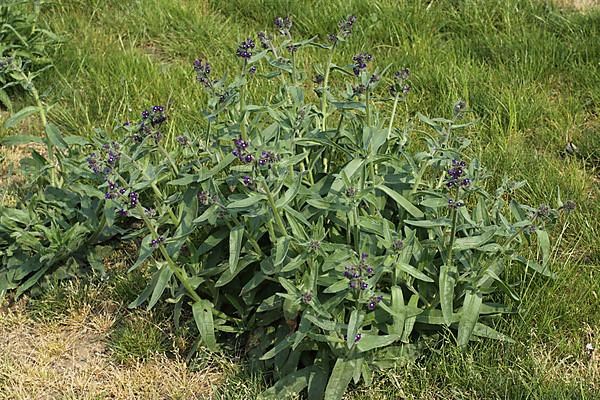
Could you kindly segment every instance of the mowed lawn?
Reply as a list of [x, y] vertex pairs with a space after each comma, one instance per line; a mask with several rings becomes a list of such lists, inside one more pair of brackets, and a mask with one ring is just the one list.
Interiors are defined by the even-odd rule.
[[[478, 123], [463, 133], [472, 141], [469, 153], [478, 158], [491, 174], [490, 187], [508, 177], [528, 183], [517, 195], [534, 206], [573, 199], [578, 209], [552, 231], [554, 281], [516, 270], [510, 274], [520, 300], [501, 299], [519, 311], [497, 322], [497, 329], [513, 337], [515, 344], [484, 341], [474, 343], [464, 352], [438, 337], [428, 340], [422, 357], [414, 364], [398, 367], [395, 372], [379, 377], [371, 387], [358, 386], [347, 397], [355, 399], [600, 399], [600, 7], [579, 10], [547, 1], [483, 0], [378, 1], [340, 0], [314, 1], [222, 0], [54, 0], [46, 6], [42, 20], [65, 39], [56, 54], [55, 69], [47, 73], [39, 82], [47, 103], [55, 105], [50, 118], [66, 132], [87, 136], [100, 127], [111, 136], [113, 127], [138, 116], [140, 111], [155, 104], [165, 105], [170, 119], [168, 139], [172, 145], [177, 134], [203, 135], [205, 123], [201, 111], [205, 98], [195, 78], [191, 63], [199, 56], [210, 61], [217, 76], [241, 68], [234, 54], [239, 42], [261, 31], [274, 31], [273, 20], [276, 16], [293, 16], [293, 35], [299, 39], [318, 35], [323, 38], [336, 28], [337, 21], [351, 13], [358, 17], [355, 33], [337, 52], [333, 61], [339, 65], [350, 64], [354, 53], [371, 52], [378, 67], [410, 68], [412, 89], [397, 124], [414, 123], [414, 130], [426, 129], [414, 119], [417, 112], [434, 117], [451, 115], [453, 102], [464, 98]], [[265, 380], [238, 361], [229, 360], [231, 367], [220, 367], [223, 376], [208, 398], [250, 399], [266, 387]], [[140, 318], [158, 319], [156, 315], [131, 315], [120, 307], [113, 333], [106, 340], [122, 340], [121, 332], [131, 324], [152, 328], [154, 323], [139, 323]], [[31, 302], [32, 319], [38, 318], [40, 309], [51, 314], [59, 299], [73, 298], [73, 293], [54, 293]], [[307, 71], [326, 60], [315, 49], [297, 54]], [[111, 293], [138, 290], [140, 283], [118, 276]], [[165, 334], [155, 353], [168, 353], [178, 339]], [[272, 87], [263, 83], [254, 86], [256, 99], [267, 98]], [[136, 342], [135, 328], [126, 340]], [[74, 290], [72, 285], [62, 285], [61, 291]]]

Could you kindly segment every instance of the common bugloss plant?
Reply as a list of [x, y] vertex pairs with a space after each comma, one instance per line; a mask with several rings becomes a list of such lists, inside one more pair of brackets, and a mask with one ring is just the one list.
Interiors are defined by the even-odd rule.
[[[316, 38], [299, 41], [293, 39], [291, 17], [275, 19], [278, 35], [259, 32], [260, 49], [251, 38], [241, 42], [236, 52], [243, 66], [239, 77], [214, 79], [210, 62], [198, 59], [192, 64], [198, 81], [209, 97], [205, 112], [208, 122], [200, 137], [179, 136], [172, 146], [161, 139], [168, 109], [157, 105], [142, 112], [139, 122], [124, 124], [119, 141], [77, 141], [70, 139], [69, 162], [63, 165], [63, 188], [83, 230], [81, 243], [61, 258], [80, 260], [83, 250], [118, 240], [137, 240], [140, 253], [130, 270], [145, 267], [153, 274], [146, 287], [130, 305], [152, 307], [163, 298], [173, 304], [174, 324], [195, 324], [201, 344], [216, 352], [233, 339], [248, 341], [247, 357], [273, 372], [274, 384], [261, 395], [269, 399], [304, 390], [310, 399], [340, 399], [351, 381], [371, 383], [375, 371], [405, 363], [415, 353], [420, 337], [431, 331], [452, 330], [460, 347], [480, 338], [511, 340], [490, 326], [491, 319], [511, 309], [497, 304], [499, 290], [520, 301], [513, 282], [507, 282], [505, 271], [519, 268], [549, 277], [550, 240], [544, 226], [562, 218], [561, 213], [575, 207], [569, 203], [534, 208], [518, 203], [512, 193], [520, 185], [507, 181], [493, 192], [485, 191], [486, 171], [464, 151], [469, 142], [457, 134], [468, 110], [464, 101], [449, 108], [450, 119], [416, 115], [421, 124], [430, 127], [429, 133], [413, 133], [397, 122], [397, 106], [410, 95], [409, 68], [370, 72], [373, 56], [359, 53], [346, 68], [332, 64], [332, 54], [349, 38], [357, 21], [353, 15], [343, 20], [324, 44]], [[3, 264], [0, 270], [0, 290], [30, 286], [58, 264], [50, 262], [41, 274], [13, 263], [14, 253], [23, 257], [47, 245], [28, 246], [14, 233], [27, 227], [22, 212], [2, 208], [0, 236]], [[300, 70], [293, 57], [310, 45], [327, 53], [322, 75]], [[256, 79], [273, 79], [280, 87], [274, 96], [252, 104], [247, 96]], [[539, 246], [541, 257], [527, 258], [529, 245]], [[363, 88], [336, 91], [338, 87], [352, 87], [358, 79]], [[190, 310], [194, 320], [186, 321], [184, 310]], [[315, 75], [314, 84], [301, 81]], [[392, 112], [380, 104], [389, 100]]]

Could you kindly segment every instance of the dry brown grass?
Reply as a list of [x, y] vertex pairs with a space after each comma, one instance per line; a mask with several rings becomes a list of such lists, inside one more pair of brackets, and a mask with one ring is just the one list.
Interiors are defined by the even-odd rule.
[[555, 3], [562, 7], [570, 9], [574, 9], [578, 11], [586, 11], [592, 8], [596, 7], [600, 7], [600, 0], [555, 0]]
[[0, 400], [41, 399], [202, 399], [211, 397], [212, 388], [220, 379], [220, 373], [211, 369], [192, 372], [182, 360], [169, 358], [164, 355], [157, 355], [148, 361], [122, 365], [117, 364], [110, 358], [110, 351], [106, 345], [108, 335], [115, 321], [114, 315], [109, 313], [94, 314], [90, 308], [84, 308], [57, 322], [39, 322], [33, 320], [20, 310], [14, 309], [0, 311]]

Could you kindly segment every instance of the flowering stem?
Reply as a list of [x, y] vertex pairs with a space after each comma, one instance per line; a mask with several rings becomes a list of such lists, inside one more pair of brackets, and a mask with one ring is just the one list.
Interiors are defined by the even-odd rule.
[[396, 112], [398, 103], [399, 101], [400, 95], [401, 94], [397, 93], [394, 100], [392, 111], [388, 128], [387, 139], [389, 140], [391, 136], [391, 133]]
[[337, 43], [334, 43], [331, 48], [326, 66], [325, 74], [323, 84], [323, 92], [321, 98], [321, 106], [322, 120], [321, 131], [326, 131], [327, 107], [327, 97], [329, 77], [330, 73], [330, 69], [333, 57], [334, 50]]
[[[448, 252], [448, 256], [446, 264], [449, 268], [453, 262], [453, 246], [455, 239], [457, 224], [458, 217], [458, 213], [457, 208], [452, 208], [452, 224], [449, 245]], [[457, 187], [455, 196], [454, 203], [455, 204], [458, 202], [460, 189]]]
[[287, 230], [279, 213], [273, 197], [271, 192], [270, 191], [266, 182], [262, 182], [263, 190], [264, 188], [266, 195], [267, 193], [268, 200], [271, 207], [277, 224], [279, 229], [283, 235], [287, 235]]

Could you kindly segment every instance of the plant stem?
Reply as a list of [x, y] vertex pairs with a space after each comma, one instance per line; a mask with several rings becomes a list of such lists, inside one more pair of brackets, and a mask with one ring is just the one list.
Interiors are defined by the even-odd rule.
[[[453, 246], [455, 239], [457, 223], [458, 215], [458, 209], [453, 207], [452, 212], [452, 224], [449, 245], [448, 252], [448, 256], [446, 264], [449, 268], [453, 262]], [[459, 193], [461, 189], [457, 188], [455, 197], [454, 204], [456, 204], [459, 198]]]
[[397, 93], [394, 100], [392, 111], [388, 128], [387, 137], [388, 141], [391, 137], [391, 132], [393, 127], [393, 123], [394, 121], [398, 103], [399, 101], [400, 95], [401, 94]]
[[330, 73], [330, 69], [333, 57], [333, 55], [336, 44], [334, 43], [331, 48], [328, 58], [326, 66], [325, 74], [323, 84], [323, 92], [321, 98], [321, 106], [322, 120], [321, 131], [325, 131], [327, 126], [326, 124], [327, 114], [327, 97], [329, 77]]
[[272, 209], [273, 214], [278, 227], [281, 232], [282, 235], [287, 236], [287, 230], [279, 213], [273, 197], [271, 192], [270, 191], [266, 182], [262, 182], [262, 185], [264, 190], [267, 195], [269, 203]]

